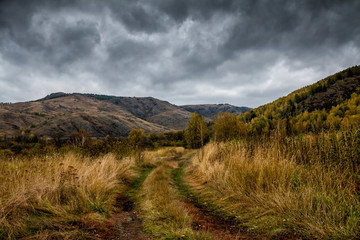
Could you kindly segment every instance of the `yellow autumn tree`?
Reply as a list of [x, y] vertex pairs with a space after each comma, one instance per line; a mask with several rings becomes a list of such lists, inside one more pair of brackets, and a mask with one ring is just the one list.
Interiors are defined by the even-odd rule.
[[198, 148], [203, 146], [205, 142], [205, 141], [208, 131], [204, 118], [202, 115], [195, 112], [189, 120], [188, 122], [188, 126], [185, 131], [185, 139], [188, 147], [191, 148]]
[[144, 130], [140, 129], [131, 129], [130, 133], [128, 137], [130, 144], [136, 147], [139, 147], [142, 143], [143, 142], [146, 135], [145, 136]]

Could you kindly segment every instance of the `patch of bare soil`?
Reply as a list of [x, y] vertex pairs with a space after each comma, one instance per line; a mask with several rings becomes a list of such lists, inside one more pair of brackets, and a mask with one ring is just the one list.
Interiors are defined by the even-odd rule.
[[86, 231], [90, 233], [90, 236], [87, 236], [86, 239], [91, 239], [98, 240], [102, 239], [111, 240], [149, 240], [153, 238], [145, 235], [142, 231], [140, 227], [142, 223], [138, 216], [140, 215], [134, 208], [133, 202], [128, 199], [125, 195], [121, 194], [117, 199], [115, 207], [117, 209], [112, 213], [111, 217], [101, 224], [97, 223], [87, 223], [83, 226]]
[[184, 203], [186, 211], [192, 216], [193, 220], [193, 230], [206, 232], [210, 233], [215, 237], [219, 239], [226, 240], [239, 240], [246, 239], [261, 240], [265, 240], [269, 239], [266, 236], [258, 234], [248, 232], [245, 228], [239, 227], [237, 223], [230, 220], [226, 220], [221, 217], [214, 215], [211, 211], [197, 207], [195, 204], [188, 200], [182, 199], [181, 201]]

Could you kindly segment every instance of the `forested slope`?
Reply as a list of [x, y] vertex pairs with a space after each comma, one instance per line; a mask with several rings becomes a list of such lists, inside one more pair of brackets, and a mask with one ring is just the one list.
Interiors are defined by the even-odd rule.
[[314, 84], [302, 88], [293, 92], [288, 95], [268, 104], [259, 107], [243, 114], [239, 116], [243, 122], [247, 123], [248, 131], [252, 133], [266, 133], [280, 125], [284, 129], [289, 133], [316, 132], [323, 130], [346, 128], [357, 126], [360, 120], [360, 66], [354, 66], [323, 79]]

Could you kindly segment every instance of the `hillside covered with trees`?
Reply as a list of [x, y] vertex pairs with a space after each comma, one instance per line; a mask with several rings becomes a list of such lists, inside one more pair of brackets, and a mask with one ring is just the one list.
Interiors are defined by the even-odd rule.
[[324, 130], [335, 130], [351, 128], [358, 126], [360, 118], [360, 66], [354, 66], [330, 76], [313, 84], [295, 91], [273, 102], [257, 108], [240, 115], [241, 122], [246, 123], [248, 131], [252, 134], [268, 133], [276, 128], [280, 124], [282, 129], [286, 130], [288, 134], [296, 134], [310, 132], [318, 132]]

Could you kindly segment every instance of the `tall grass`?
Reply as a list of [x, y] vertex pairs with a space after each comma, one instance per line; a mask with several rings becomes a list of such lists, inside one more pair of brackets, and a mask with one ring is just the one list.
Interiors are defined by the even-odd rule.
[[[250, 144], [246, 142], [211, 143], [204, 147], [193, 159], [192, 164], [188, 167], [186, 180], [193, 188], [200, 198], [220, 208], [226, 213], [237, 218], [252, 230], [263, 232], [276, 236], [296, 232], [309, 238], [332, 239], [354, 239], [360, 237], [360, 207], [357, 177], [352, 164], [337, 163], [314, 154], [322, 150], [308, 149], [302, 149], [305, 145], [311, 146], [320, 145], [315, 138], [309, 137], [301, 143], [288, 139], [288, 145], [281, 144], [285, 139]], [[309, 160], [309, 154], [317, 158], [312, 161], [301, 162], [301, 158]]]
[[64, 238], [74, 234], [79, 234], [79, 231], [72, 231], [63, 224], [80, 221], [86, 218], [101, 220], [112, 210], [112, 205], [118, 192], [124, 190], [126, 182], [133, 178], [134, 174], [131, 169], [134, 164], [134, 160], [130, 158], [117, 160], [114, 155], [109, 154], [98, 158], [88, 158], [78, 155], [69, 153], [64, 155], [57, 155], [28, 159], [24, 158], [4, 159], [0, 160], [0, 238], [11, 239], [30, 236], [44, 239], [53, 237]]
[[[271, 142], [276, 148], [281, 156], [288, 158], [292, 158], [297, 162], [303, 164], [311, 165], [314, 163], [320, 163], [325, 167], [335, 165], [348, 170], [357, 175], [360, 175], [360, 129], [352, 129], [352, 130], [315, 134], [310, 134], [291, 137], [271, 137], [268, 142]], [[265, 145], [263, 142], [261, 145]]]

